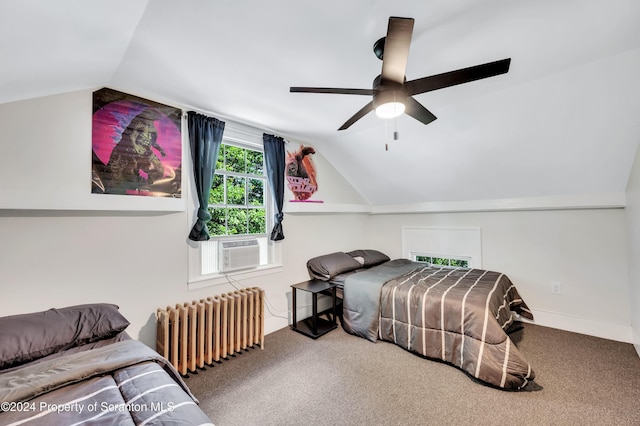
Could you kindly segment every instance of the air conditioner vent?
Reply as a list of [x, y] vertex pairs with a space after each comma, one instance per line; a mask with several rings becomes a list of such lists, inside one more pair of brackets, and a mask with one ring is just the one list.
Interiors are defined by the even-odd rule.
[[246, 240], [221, 241], [219, 248], [219, 268], [220, 272], [226, 272], [257, 267], [260, 263], [260, 246], [256, 239]]

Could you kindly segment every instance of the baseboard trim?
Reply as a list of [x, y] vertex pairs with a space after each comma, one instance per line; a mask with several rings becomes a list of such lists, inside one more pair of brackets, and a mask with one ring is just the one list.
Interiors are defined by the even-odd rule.
[[[539, 325], [558, 329], [627, 343], [634, 343], [633, 338], [633, 330], [630, 324], [623, 324], [609, 323], [584, 317], [574, 316], [555, 312], [536, 309], [531, 309], [535, 319], [533, 323]], [[636, 350], [640, 354], [640, 345], [635, 344]]]
[[[608, 323], [583, 317], [575, 316], [537, 309], [532, 309], [535, 319], [532, 323], [539, 325], [572, 332], [633, 344], [640, 358], [640, 336], [636, 335], [631, 326], [622, 324]], [[265, 318], [265, 335], [289, 326], [289, 320], [282, 317], [276, 317], [273, 316]], [[524, 322], [532, 322], [523, 318], [519, 318]]]

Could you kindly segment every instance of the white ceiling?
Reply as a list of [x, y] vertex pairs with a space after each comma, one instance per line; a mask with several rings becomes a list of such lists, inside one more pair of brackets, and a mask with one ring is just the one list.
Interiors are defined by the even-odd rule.
[[[0, 103], [90, 88], [109, 87], [161, 102], [211, 113], [215, 116], [263, 128], [288, 138], [312, 144], [373, 205], [426, 202], [616, 193], [624, 192], [640, 136], [640, 3], [636, 0], [418, 0], [324, 0], [320, 3], [296, 0], [187, 0], [0, 0]], [[363, 96], [289, 93], [289, 86], [370, 88], [382, 65], [372, 52], [373, 42], [385, 35], [389, 16], [414, 17], [415, 25], [406, 74], [408, 80], [509, 57], [513, 60], [508, 74], [415, 96], [439, 118], [427, 127], [405, 115], [389, 123], [370, 114], [343, 132], [336, 129], [370, 100]], [[390, 136], [396, 127], [400, 137], [396, 142]]]

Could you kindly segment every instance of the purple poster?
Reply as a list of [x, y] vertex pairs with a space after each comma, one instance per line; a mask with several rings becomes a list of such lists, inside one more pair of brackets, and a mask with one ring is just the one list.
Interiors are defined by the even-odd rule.
[[93, 93], [92, 140], [92, 193], [168, 197], [181, 198], [181, 164], [182, 148], [181, 125], [181, 110], [110, 89], [104, 88]]

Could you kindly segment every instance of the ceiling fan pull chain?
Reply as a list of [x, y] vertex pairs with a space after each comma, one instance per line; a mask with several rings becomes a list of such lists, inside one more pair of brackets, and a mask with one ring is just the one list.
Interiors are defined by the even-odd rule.
[[385, 123], [385, 151], [388, 151], [388, 142], [386, 141], [390, 140], [389, 133], [388, 125], [388, 121], [385, 120], [384, 125]]
[[395, 117], [394, 120], [394, 125], [393, 140], [398, 140], [399, 138], [399, 134], [397, 126], [397, 117]]
[[[399, 136], [397, 128], [397, 117], [399, 116], [395, 115], [393, 119], [394, 121], [394, 125], [393, 140], [398, 140]], [[398, 102], [396, 100], [396, 93], [394, 90], [394, 102]]]

